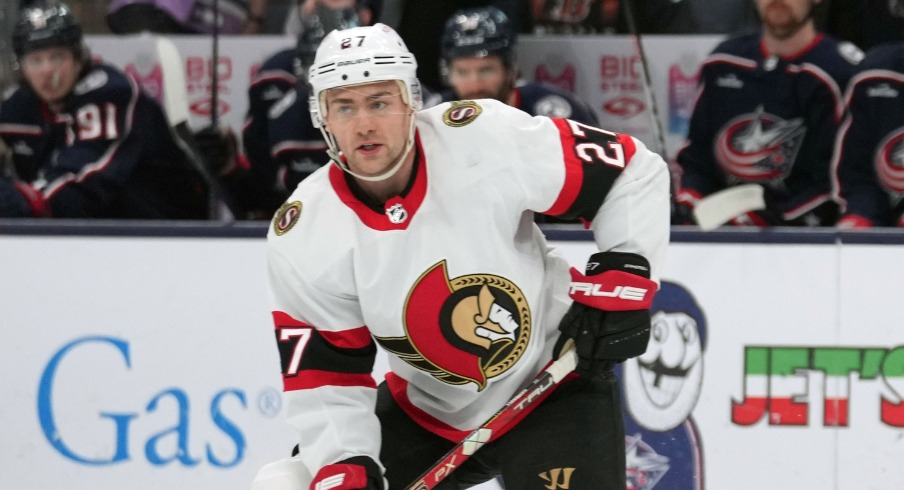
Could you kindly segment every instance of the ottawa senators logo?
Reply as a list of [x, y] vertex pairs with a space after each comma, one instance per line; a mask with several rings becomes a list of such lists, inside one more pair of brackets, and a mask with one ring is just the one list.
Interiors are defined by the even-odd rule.
[[377, 338], [382, 346], [416, 368], [429, 373], [439, 380], [451, 384], [460, 385], [473, 382], [482, 390], [489, 379], [501, 375], [511, 368], [522, 356], [530, 338], [531, 328], [530, 309], [524, 296], [517, 286], [503, 277], [486, 274], [473, 274], [449, 279], [444, 260], [433, 266], [418, 279], [409, 292], [404, 309], [405, 338]]
[[301, 215], [302, 205], [300, 201], [286, 202], [278, 209], [274, 216], [272, 226], [276, 235], [281, 236], [288, 232], [296, 223]]
[[444, 112], [442, 117], [445, 124], [452, 127], [459, 127], [464, 126], [470, 123], [478, 117], [482, 111], [482, 107], [473, 101], [467, 100], [463, 101], [452, 101], [450, 107]]

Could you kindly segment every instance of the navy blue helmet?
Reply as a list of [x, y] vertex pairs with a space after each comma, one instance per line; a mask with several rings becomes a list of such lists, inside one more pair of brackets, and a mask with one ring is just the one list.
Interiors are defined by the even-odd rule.
[[32, 3], [21, 9], [18, 20], [13, 32], [13, 50], [17, 57], [21, 57], [29, 51], [57, 46], [67, 47], [78, 53], [82, 52], [83, 42], [83, 32], [79, 23], [68, 6], [63, 3], [52, 0], [43, 0]]
[[477, 8], [459, 10], [450, 17], [446, 23], [441, 41], [442, 55], [447, 63], [457, 58], [466, 57], [477, 57], [496, 56], [502, 59], [506, 66], [511, 66], [514, 62], [514, 50], [517, 34], [515, 29], [508, 17], [500, 10], [494, 7], [488, 6]]

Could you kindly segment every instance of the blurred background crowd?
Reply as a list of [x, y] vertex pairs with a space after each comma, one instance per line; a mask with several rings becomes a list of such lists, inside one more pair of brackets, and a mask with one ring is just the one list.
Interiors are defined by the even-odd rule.
[[[69, 0], [62, 8], [53, 0], [19, 0], [0, 6], [0, 87], [8, 87], [0, 111], [0, 136], [9, 150], [0, 183], [0, 217], [213, 218], [268, 219], [297, 183], [326, 162], [321, 135], [309, 124], [305, 70], [323, 34], [333, 29], [382, 22], [395, 28], [415, 55], [427, 105], [468, 98], [496, 98], [535, 115], [567, 117], [588, 124], [599, 124], [592, 108], [572, 92], [523, 77], [514, 56], [516, 38], [559, 35], [604, 39], [611, 35], [721, 35], [726, 38], [699, 67], [696, 102], [685, 142], [671, 161], [674, 186], [674, 224], [695, 225], [695, 206], [711, 194], [750, 182], [763, 186], [767, 208], [732, 218], [731, 224], [746, 226], [840, 226], [848, 228], [904, 225], [904, 136], [900, 137], [904, 99], [900, 47], [904, 41], [904, 2], [897, 0], [113, 0]], [[119, 68], [92, 61], [82, 36], [142, 33], [239, 36], [282, 35], [298, 41], [276, 53], [260, 53], [261, 67], [248, 83], [248, 112], [242, 128], [226, 127], [211, 116], [210, 127], [178, 132], [170, 144], [172, 117], [130, 84]], [[105, 89], [82, 97], [74, 87], [96, 69], [109, 81]], [[171, 179], [183, 185], [183, 195], [160, 197], [161, 189], [174, 189]], [[131, 137], [133, 110], [144, 135]], [[183, 150], [168, 155], [164, 146]]]

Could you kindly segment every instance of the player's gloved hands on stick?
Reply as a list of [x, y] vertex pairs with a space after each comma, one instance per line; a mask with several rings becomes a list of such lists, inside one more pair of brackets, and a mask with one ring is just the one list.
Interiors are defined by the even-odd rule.
[[384, 481], [380, 467], [372, 458], [365, 456], [356, 456], [339, 462], [322, 467], [317, 473], [311, 483], [310, 490], [330, 489], [335, 490], [385, 490], [383, 485]]
[[194, 133], [193, 138], [198, 151], [213, 174], [219, 176], [228, 174], [236, 165], [237, 151], [237, 142], [235, 134], [229, 127], [210, 125]]
[[611, 252], [600, 252], [591, 256], [587, 264], [585, 276], [575, 269], [571, 269], [572, 280], [569, 293], [574, 301], [558, 327], [562, 333], [554, 350], [558, 355], [569, 338], [573, 339], [579, 359], [576, 372], [585, 376], [607, 375], [617, 363], [645, 352], [650, 334], [651, 322], [649, 309], [658, 284], [651, 280], [649, 262], [643, 257], [634, 253]]

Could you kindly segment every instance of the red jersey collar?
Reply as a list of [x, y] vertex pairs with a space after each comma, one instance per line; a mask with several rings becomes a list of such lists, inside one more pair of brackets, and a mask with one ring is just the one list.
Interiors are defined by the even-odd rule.
[[345, 172], [334, 163], [329, 170], [329, 176], [332, 187], [342, 202], [352, 210], [366, 226], [381, 231], [406, 229], [425, 198], [427, 186], [427, 175], [425, 157], [418, 133], [415, 132], [415, 141], [417, 157], [414, 163], [417, 169], [414, 181], [408, 193], [404, 196], [394, 196], [385, 202], [383, 212], [378, 212], [368, 206], [354, 195], [345, 179]]
[[[791, 61], [801, 57], [810, 51], [824, 39], [824, 34], [818, 32], [814, 39], [809, 44], [799, 51], [790, 55], [778, 56], [784, 61]], [[763, 57], [767, 58], [771, 55], [766, 48], [764, 40], [760, 37], [760, 50]]]

